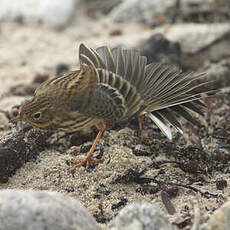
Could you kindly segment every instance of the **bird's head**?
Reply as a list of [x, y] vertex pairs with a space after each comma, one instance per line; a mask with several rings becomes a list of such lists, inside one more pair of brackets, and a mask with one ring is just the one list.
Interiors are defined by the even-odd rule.
[[33, 126], [43, 129], [49, 129], [52, 125], [54, 117], [51, 108], [49, 101], [44, 98], [35, 96], [35, 97], [30, 100], [27, 101], [20, 107], [18, 116], [11, 120], [10, 121], [11, 123], [15, 123], [21, 121], [27, 122]]

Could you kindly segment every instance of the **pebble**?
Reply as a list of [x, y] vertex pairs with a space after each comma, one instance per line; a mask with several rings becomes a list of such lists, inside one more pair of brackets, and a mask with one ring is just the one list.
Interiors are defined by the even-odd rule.
[[230, 201], [228, 201], [213, 214], [207, 223], [203, 224], [200, 229], [201, 230], [229, 230], [230, 228]]
[[165, 215], [164, 214], [158, 207], [154, 205], [144, 201], [140, 201], [129, 205], [124, 208], [119, 214], [109, 225], [109, 229], [112, 230], [170, 230], [175, 229], [169, 222]]
[[67, 196], [62, 195], [55, 192], [39, 191], [31, 191], [9, 190], [0, 190], [0, 230], [58, 230], [98, 230], [100, 229], [97, 223], [84, 207], [76, 200]]
[[220, 179], [216, 180], [216, 186], [217, 190], [224, 190], [225, 187], [226, 189], [227, 185], [227, 180], [223, 179]]

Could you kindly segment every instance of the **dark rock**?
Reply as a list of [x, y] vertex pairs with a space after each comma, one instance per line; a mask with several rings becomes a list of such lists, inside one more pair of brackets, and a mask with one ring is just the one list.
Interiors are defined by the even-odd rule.
[[9, 177], [13, 175], [17, 169], [21, 167], [24, 163], [34, 158], [38, 155], [40, 151], [44, 150], [46, 146], [46, 141], [50, 134], [37, 129], [33, 129], [30, 125], [24, 125], [21, 127], [13, 128], [11, 133], [4, 136], [0, 139], [0, 183], [6, 183]]
[[180, 66], [180, 61], [181, 51], [179, 43], [175, 42], [172, 42], [167, 39], [161, 34], [156, 34], [151, 36], [148, 40], [143, 43], [140, 48], [141, 54], [147, 57], [148, 63], [156, 62], [160, 62], [166, 64], [171, 64], [175, 65]]
[[40, 84], [49, 79], [50, 76], [47, 74], [39, 74], [35, 76], [33, 82], [34, 83], [39, 83]]
[[118, 209], [126, 205], [128, 201], [126, 198], [121, 198], [119, 202], [115, 204], [112, 204], [111, 209], [113, 210]]
[[28, 85], [20, 84], [19, 84], [10, 88], [10, 93], [14, 95], [21, 96], [33, 95], [36, 89], [40, 84], [38, 83], [32, 83]]
[[64, 74], [64, 73], [69, 71], [69, 66], [67, 64], [63, 63], [59, 63], [56, 67], [56, 76], [60, 76], [60, 75]]
[[15, 169], [20, 168], [20, 167], [22, 164], [23, 163], [19, 160], [23, 160], [21, 158], [17, 159], [17, 153], [13, 150], [9, 148], [5, 148], [1, 147], [0, 150], [0, 183], [5, 183], [8, 181], [8, 177], [10, 177]]
[[222, 190], [227, 187], [227, 181], [223, 179], [220, 179], [216, 181], [216, 187], [218, 190]]

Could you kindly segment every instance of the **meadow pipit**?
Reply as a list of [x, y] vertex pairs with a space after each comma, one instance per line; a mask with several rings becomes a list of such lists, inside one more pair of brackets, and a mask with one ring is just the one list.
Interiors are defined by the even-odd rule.
[[181, 133], [183, 133], [181, 126], [177, 119], [177, 114], [194, 124], [198, 123], [194, 120], [189, 111], [203, 115], [201, 109], [205, 105], [200, 101], [202, 93], [206, 91], [201, 87], [208, 82], [198, 84], [196, 80], [204, 76], [204, 74], [195, 74], [191, 72], [182, 72], [176, 67], [164, 64], [157, 63], [147, 64], [146, 57], [140, 55], [139, 51], [119, 48], [110, 49], [104, 46], [94, 50], [81, 44], [79, 50], [80, 70], [69, 72], [57, 78], [46, 81], [36, 90], [33, 98], [22, 105], [19, 112], [19, 116], [12, 120], [12, 122], [25, 121], [38, 128], [50, 130], [58, 130], [71, 133], [84, 128], [94, 126], [98, 128], [99, 132], [85, 160], [75, 165], [73, 169], [92, 162], [97, 162], [98, 160], [92, 158], [95, 147], [107, 123], [125, 121], [134, 117], [138, 117], [140, 122], [143, 116], [149, 117], [161, 130], [171, 140], [172, 136], [169, 125], [173, 126]]

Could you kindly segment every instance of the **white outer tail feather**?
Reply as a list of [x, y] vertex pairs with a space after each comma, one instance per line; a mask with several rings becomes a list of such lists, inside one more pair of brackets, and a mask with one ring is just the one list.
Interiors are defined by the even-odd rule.
[[168, 126], [161, 121], [155, 116], [151, 113], [148, 113], [149, 118], [156, 124], [165, 135], [169, 140], [172, 140], [172, 134], [170, 129], [169, 126]]

